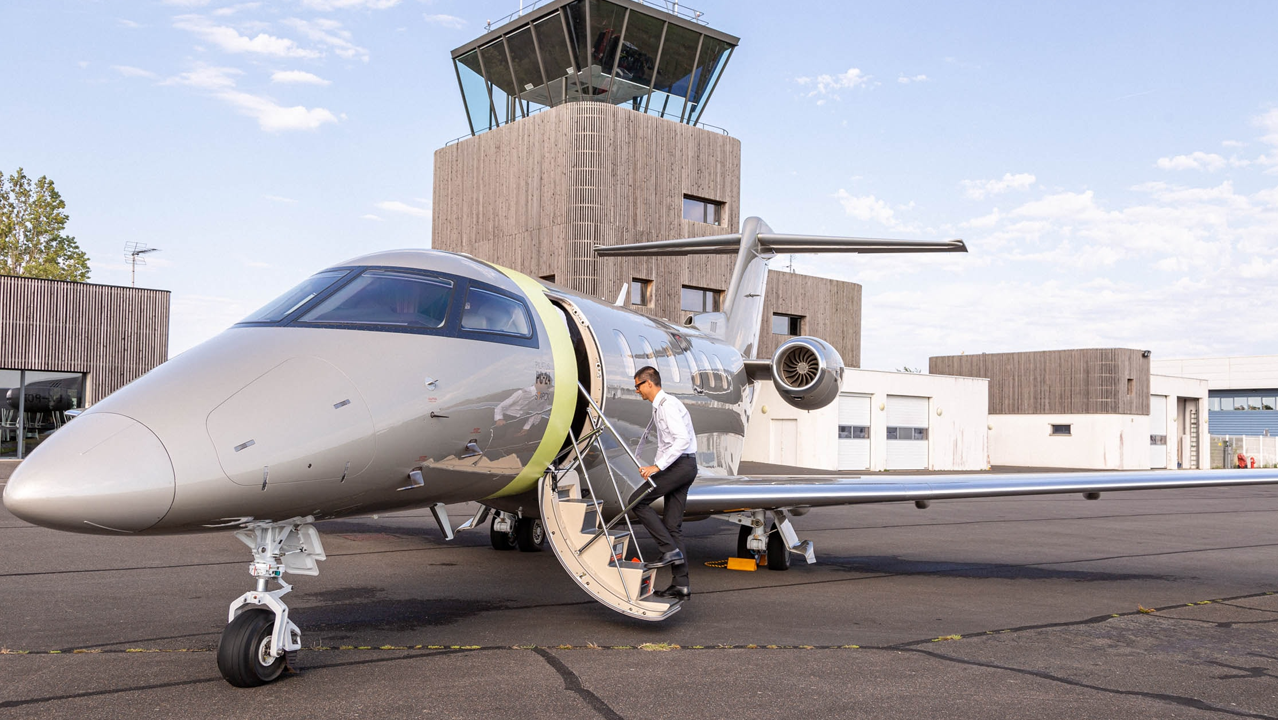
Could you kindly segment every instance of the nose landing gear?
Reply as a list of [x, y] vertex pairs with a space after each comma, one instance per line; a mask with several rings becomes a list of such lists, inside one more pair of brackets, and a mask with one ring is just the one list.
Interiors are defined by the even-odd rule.
[[[326, 558], [317, 530], [310, 524], [314, 518], [309, 516], [281, 522], [262, 521], [250, 523], [235, 536], [251, 548], [254, 558], [249, 569], [256, 582], [256, 589], [241, 596], [230, 604], [228, 622], [219, 644], [217, 659], [220, 672], [229, 683], [238, 687], [252, 687], [275, 681], [288, 666], [293, 667], [300, 646], [300, 630], [288, 617], [288, 607], [279, 599], [293, 588], [280, 577], [285, 572], [306, 575], [318, 575], [317, 562]], [[267, 591], [269, 580], [274, 580], [281, 586], [276, 591]]]

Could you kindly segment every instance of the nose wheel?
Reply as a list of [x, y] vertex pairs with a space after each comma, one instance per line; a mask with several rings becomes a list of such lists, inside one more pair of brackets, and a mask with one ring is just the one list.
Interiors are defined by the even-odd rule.
[[[220, 672], [229, 683], [238, 687], [255, 687], [277, 680], [287, 668], [295, 667], [296, 655], [301, 646], [300, 629], [288, 618], [289, 610], [280, 598], [293, 588], [280, 577], [285, 572], [307, 575], [318, 575], [317, 562], [326, 558], [311, 516], [277, 523], [268, 521], [251, 523], [235, 535], [252, 549], [254, 559], [249, 568], [256, 582], [256, 589], [241, 596], [231, 603], [226, 626], [219, 644], [217, 659]], [[281, 587], [271, 592], [267, 588], [272, 579]]]

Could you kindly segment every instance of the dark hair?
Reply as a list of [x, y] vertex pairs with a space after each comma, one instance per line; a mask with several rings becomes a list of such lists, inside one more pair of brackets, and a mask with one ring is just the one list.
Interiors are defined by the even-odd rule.
[[535, 383], [542, 383], [548, 385], [553, 384], [552, 379], [550, 374], [544, 371], [537, 371], [535, 377]]
[[644, 366], [637, 371], [634, 376], [634, 380], [644, 380], [652, 382], [656, 386], [660, 388], [662, 386], [660, 374], [653, 366]]

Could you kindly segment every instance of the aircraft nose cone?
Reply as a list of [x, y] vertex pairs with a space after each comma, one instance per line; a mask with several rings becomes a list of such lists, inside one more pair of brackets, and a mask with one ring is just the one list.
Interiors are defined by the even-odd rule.
[[5, 507], [14, 515], [30, 523], [61, 530], [89, 533], [136, 532], [150, 528], [162, 519], [172, 505], [175, 491], [175, 474], [167, 451], [155, 434], [143, 424], [123, 415], [105, 412], [84, 414], [52, 435], [18, 466], [5, 488], [3, 498]]

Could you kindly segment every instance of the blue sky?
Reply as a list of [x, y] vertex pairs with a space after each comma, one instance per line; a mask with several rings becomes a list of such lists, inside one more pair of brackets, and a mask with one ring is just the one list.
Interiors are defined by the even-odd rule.
[[[1271, 294], [1278, 276], [1278, 78], [1277, 3], [878, 3], [696, 0], [710, 25], [743, 38], [702, 118], [742, 140], [742, 214], [761, 216], [780, 232], [967, 240], [966, 256], [795, 258], [794, 269], [863, 283], [863, 367], [926, 367], [929, 355], [1102, 346], [1146, 347], [1161, 358], [1278, 353], [1278, 321]], [[138, 285], [172, 290], [172, 354], [210, 337], [320, 267], [372, 250], [429, 245], [433, 150], [468, 131], [448, 52], [482, 33], [484, 22], [518, 10], [518, 0], [278, 0], [274, 2], [6, 0], [0, 7], [0, 36], [7, 68], [0, 76], [0, 170], [50, 176], [68, 204], [71, 232], [91, 257], [93, 282], [128, 284], [124, 243], [137, 240], [161, 249], [138, 274]]]

